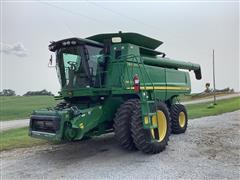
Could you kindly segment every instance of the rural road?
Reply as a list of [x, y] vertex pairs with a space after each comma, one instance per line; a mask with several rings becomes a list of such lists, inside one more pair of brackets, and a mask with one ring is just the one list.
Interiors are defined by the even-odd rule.
[[[209, 98], [206, 98], [189, 101], [183, 102], [181, 103], [185, 105], [189, 104], [193, 104], [202, 103], [213, 101], [213, 97]], [[237, 94], [233, 94], [221, 96], [216, 96], [216, 100], [228, 99], [231, 98], [240, 96], [240, 95], [238, 92]]]
[[154, 155], [147, 155], [138, 151], [130, 152], [121, 149], [114, 139], [113, 134], [109, 134], [86, 141], [57, 145], [47, 145], [2, 152], [1, 155], [2, 166], [1, 171], [1, 176], [3, 180], [8, 179], [233, 179], [240, 180], [240, 111], [236, 111], [230, 113], [190, 120], [188, 129], [185, 134], [177, 135], [171, 135], [169, 144], [164, 152]]
[[[18, 120], [4, 121], [0, 121], [0, 132], [3, 131], [7, 130], [12, 129], [23, 127], [24, 127], [28, 126], [29, 123], [29, 119], [24, 119], [22, 120]], [[181, 103], [185, 105], [190, 104], [194, 104], [199, 103], [208, 102], [213, 100], [213, 98], [207, 98], [205, 99], [195, 100], [191, 101], [183, 102]], [[233, 94], [229, 95], [217, 97], [217, 100], [226, 99], [234, 97], [240, 96], [239, 94]]]
[[28, 126], [29, 124], [29, 119], [21, 119], [23, 120], [18, 120], [2, 121], [0, 123], [0, 132], [3, 131], [11, 129], [19, 128]]

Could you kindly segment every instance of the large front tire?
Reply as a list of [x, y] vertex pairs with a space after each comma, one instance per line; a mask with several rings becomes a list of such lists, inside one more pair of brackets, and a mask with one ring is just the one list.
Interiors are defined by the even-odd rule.
[[133, 139], [135, 144], [138, 149], [145, 153], [154, 154], [158, 153], [164, 150], [168, 144], [169, 138], [171, 131], [171, 124], [169, 112], [167, 107], [164, 103], [160, 102], [157, 105], [157, 110], [156, 115], [153, 119], [152, 117], [153, 124], [156, 124], [157, 128], [153, 129], [144, 129], [143, 126], [142, 115], [140, 101], [137, 101], [133, 114], [131, 122], [131, 130]]
[[136, 149], [131, 135], [130, 124], [130, 123], [134, 108], [135, 108], [135, 103], [139, 100], [137, 99], [130, 99], [123, 103], [118, 109], [115, 115], [113, 128], [114, 126], [115, 137], [120, 144], [123, 148], [128, 150], [132, 150]]
[[171, 114], [172, 126], [172, 133], [176, 134], [185, 133], [185, 132], [187, 128], [188, 122], [188, 118], [187, 113], [185, 107], [181, 104], [173, 104], [171, 107], [170, 116]]

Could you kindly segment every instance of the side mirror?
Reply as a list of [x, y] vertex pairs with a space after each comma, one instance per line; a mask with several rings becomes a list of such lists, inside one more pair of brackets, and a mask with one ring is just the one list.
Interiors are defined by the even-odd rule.
[[51, 55], [49, 60], [48, 67], [56, 67], [56, 61], [53, 57], [53, 55]]

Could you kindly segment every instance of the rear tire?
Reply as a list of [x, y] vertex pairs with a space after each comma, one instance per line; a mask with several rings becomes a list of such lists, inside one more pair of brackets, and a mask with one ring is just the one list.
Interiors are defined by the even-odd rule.
[[[131, 126], [132, 136], [135, 144], [138, 149], [145, 153], [154, 154], [158, 153], [164, 150], [165, 149], [167, 144], [168, 144], [169, 138], [171, 131], [171, 127], [170, 122], [171, 124], [169, 112], [167, 107], [164, 103], [160, 102], [157, 105], [157, 112], [161, 112], [165, 117], [165, 127], [161, 127], [162, 129], [166, 128], [165, 131], [163, 138], [158, 141], [156, 140], [152, 141], [152, 134], [150, 129], [144, 129], [143, 126], [142, 115], [140, 101], [137, 101], [136, 106], [135, 104], [135, 109], [133, 112], [133, 114], [131, 122]], [[160, 137], [160, 134], [158, 134], [158, 137]]]
[[115, 115], [113, 128], [114, 126], [115, 137], [120, 144], [123, 148], [128, 150], [132, 150], [136, 149], [131, 135], [130, 127], [130, 123], [134, 108], [135, 108], [135, 105], [138, 100], [139, 99], [130, 99], [123, 103], [118, 109]]
[[171, 114], [172, 126], [172, 132], [175, 134], [185, 133], [185, 132], [187, 128], [188, 122], [188, 118], [187, 113], [185, 107], [181, 104], [173, 104], [171, 107], [170, 116]]

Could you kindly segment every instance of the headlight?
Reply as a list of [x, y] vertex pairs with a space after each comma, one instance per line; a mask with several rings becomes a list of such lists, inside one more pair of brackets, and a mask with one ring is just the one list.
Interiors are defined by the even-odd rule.
[[65, 42], [63, 42], [62, 45], [65, 46], [68, 44]]
[[73, 45], [76, 45], [76, 41], [71, 41], [72, 46]]

